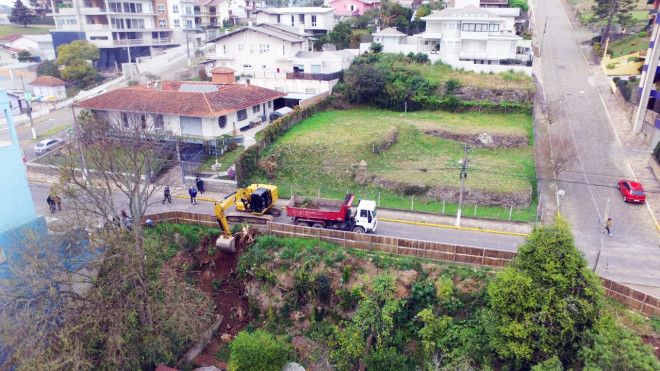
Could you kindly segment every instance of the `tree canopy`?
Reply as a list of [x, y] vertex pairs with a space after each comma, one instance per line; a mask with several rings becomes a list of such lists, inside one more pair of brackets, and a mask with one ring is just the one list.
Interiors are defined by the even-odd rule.
[[595, 4], [591, 7], [594, 14], [593, 17], [597, 19], [602, 19], [606, 21], [605, 27], [601, 36], [601, 43], [605, 42], [609, 36], [610, 31], [612, 24], [617, 23], [625, 26], [630, 24], [632, 19], [631, 12], [636, 7], [636, 1], [632, 0], [595, 0]]
[[67, 44], [63, 45], [58, 48], [57, 64], [62, 67], [59, 73], [63, 79], [76, 85], [82, 88], [88, 87], [96, 82], [98, 75], [98, 71], [89, 62], [99, 59], [100, 54], [98, 48], [90, 42], [81, 40], [77, 40]]
[[13, 8], [9, 17], [10, 22], [21, 25], [25, 27], [32, 22], [35, 17], [29, 8], [24, 5], [21, 0], [16, 0]]

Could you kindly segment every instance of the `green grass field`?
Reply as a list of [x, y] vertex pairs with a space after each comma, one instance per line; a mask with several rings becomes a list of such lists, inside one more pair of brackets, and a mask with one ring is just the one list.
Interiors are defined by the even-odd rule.
[[647, 50], [649, 46], [650, 36], [647, 35], [643, 36], [636, 34], [630, 36], [623, 39], [612, 42], [609, 44], [608, 48], [612, 53], [612, 57], [614, 58], [636, 52], [643, 51]]
[[25, 27], [13, 25], [8, 26], [2, 25], [4, 26], [0, 26], [0, 36], [3, 36], [16, 33], [21, 34], [45, 34], [49, 33], [51, 28], [54, 28], [54, 26], [31, 26]]
[[[340, 198], [348, 191], [356, 193], [362, 198], [379, 199], [382, 207], [434, 212], [442, 212], [442, 190], [456, 190], [460, 185], [460, 161], [463, 155], [463, 143], [424, 134], [421, 130], [434, 128], [453, 133], [494, 133], [531, 136], [532, 117], [525, 115], [481, 114], [476, 113], [456, 114], [444, 112], [419, 112], [407, 114], [375, 109], [352, 109], [341, 111], [330, 111], [319, 113], [292, 128], [272, 146], [266, 155], [278, 163], [275, 179], [270, 180], [263, 174], [252, 180], [278, 184], [284, 197], [292, 194]], [[466, 182], [471, 191], [497, 193], [505, 197], [519, 197], [532, 193], [535, 186], [535, 172], [532, 146], [516, 148], [475, 148], [470, 151], [469, 175]], [[508, 218], [509, 208], [477, 206], [477, 217]], [[514, 211], [513, 219], [532, 220], [535, 216], [535, 201], [529, 207]], [[438, 197], [405, 196], [416, 187], [431, 190]], [[386, 149], [374, 153], [374, 148], [391, 138], [396, 131], [397, 141]], [[444, 207], [446, 215], [454, 213], [457, 206], [445, 201]], [[356, 173], [365, 173], [374, 180], [356, 182]]]
[[470, 86], [489, 89], [520, 89], [532, 92], [536, 89], [532, 78], [521, 72], [516, 72], [510, 71], [494, 74], [479, 73], [468, 71], [453, 69], [449, 66], [441, 64], [415, 64], [412, 68], [416, 70], [421, 76], [430, 81], [441, 84], [450, 79], [455, 79], [461, 82], [462, 86]]

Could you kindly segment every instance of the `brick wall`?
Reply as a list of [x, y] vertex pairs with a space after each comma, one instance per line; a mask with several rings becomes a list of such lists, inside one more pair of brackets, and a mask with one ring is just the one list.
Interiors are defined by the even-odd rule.
[[[345, 247], [366, 250], [376, 250], [400, 255], [413, 256], [448, 262], [493, 267], [502, 267], [514, 257], [516, 253], [504, 251], [416, 240], [367, 234], [363, 234], [334, 230], [313, 228], [277, 223], [269, 223], [263, 226], [256, 226], [265, 232], [276, 236], [314, 238], [338, 244]], [[604, 287], [606, 296], [611, 297], [631, 309], [648, 316], [660, 316], [660, 299], [651, 296], [629, 287], [606, 278], [601, 277], [601, 281]], [[146, 216], [156, 222], [167, 222], [199, 225], [209, 227], [218, 227], [217, 221], [213, 215], [175, 211]]]

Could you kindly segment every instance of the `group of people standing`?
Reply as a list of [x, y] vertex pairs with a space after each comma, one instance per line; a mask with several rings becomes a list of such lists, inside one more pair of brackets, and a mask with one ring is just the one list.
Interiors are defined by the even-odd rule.
[[46, 200], [50, 210], [51, 214], [55, 213], [57, 211], [62, 211], [62, 201], [60, 197], [56, 194], [49, 194]]
[[[197, 176], [195, 180], [195, 185], [191, 185], [188, 191], [190, 198], [191, 204], [196, 205], [198, 201], [196, 200], [198, 193], [201, 194], [205, 193], [204, 181]], [[165, 186], [164, 189], [162, 204], [165, 204], [165, 202], [172, 203], [171, 192], [169, 186]]]

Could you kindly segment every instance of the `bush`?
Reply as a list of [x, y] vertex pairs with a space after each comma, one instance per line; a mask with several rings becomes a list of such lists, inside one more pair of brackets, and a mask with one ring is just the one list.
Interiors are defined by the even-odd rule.
[[379, 43], [375, 42], [372, 42], [371, 46], [370, 44], [370, 51], [374, 53], [378, 53], [382, 52], [383, 48], [383, 45]]
[[229, 361], [227, 366], [229, 371], [266, 371], [270, 370], [275, 371], [280, 371], [285, 364], [291, 359], [293, 352], [291, 346], [282, 339], [262, 330], [258, 329], [252, 333], [241, 331], [232, 342], [230, 346], [230, 350]]
[[389, 347], [385, 348], [377, 349], [369, 353], [365, 360], [368, 370], [415, 370], [410, 359], [399, 352], [396, 348]]
[[314, 291], [319, 302], [325, 304], [329, 304], [332, 292], [331, 284], [331, 280], [328, 276], [323, 274], [320, 274], [316, 276], [314, 284]]
[[456, 92], [461, 86], [460, 81], [456, 79], [449, 79], [445, 84], [445, 89], [447, 94], [452, 94]]

